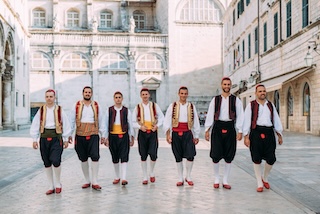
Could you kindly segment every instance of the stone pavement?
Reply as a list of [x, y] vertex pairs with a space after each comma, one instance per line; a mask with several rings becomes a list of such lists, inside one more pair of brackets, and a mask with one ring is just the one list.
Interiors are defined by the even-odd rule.
[[0, 213], [85, 213], [114, 213], [118, 214], [127, 213], [187, 213], [237, 213], [241, 214], [256, 213], [320, 213], [320, 137], [294, 133], [285, 133], [284, 144], [277, 147], [277, 160], [270, 175], [269, 182], [272, 188], [261, 193], [256, 193], [256, 183], [248, 149], [243, 146], [243, 142], [238, 142], [237, 154], [233, 164], [229, 181], [232, 186], [231, 190], [213, 189], [213, 169], [211, 160], [209, 156], [209, 143], [202, 139], [197, 146], [197, 154], [192, 173], [194, 184], [193, 188], [186, 184], [182, 187], [176, 187], [177, 175], [176, 165], [170, 147], [161, 135], [158, 161], [155, 168], [156, 182], [152, 184], [142, 185], [141, 181], [142, 175], [136, 141], [131, 150], [127, 176], [129, 184], [125, 187], [112, 184], [114, 174], [109, 149], [101, 146], [101, 153], [99, 177], [99, 183], [103, 188], [101, 192], [89, 189], [82, 190], [81, 186], [84, 182], [79, 161], [72, 145], [63, 152], [62, 173], [62, 180], [63, 190], [61, 194], [45, 195], [47, 184], [42, 162], [39, 151], [31, 148], [32, 142], [27, 130], [19, 131], [0, 131]]

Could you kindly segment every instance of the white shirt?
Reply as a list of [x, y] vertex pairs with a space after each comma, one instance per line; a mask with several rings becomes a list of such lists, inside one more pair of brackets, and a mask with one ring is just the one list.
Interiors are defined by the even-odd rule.
[[[244, 119], [244, 114], [242, 101], [237, 97], [236, 98], [236, 121], [235, 128], [237, 129], [238, 133], [242, 133], [243, 132], [242, 128]], [[220, 111], [219, 120], [224, 121], [232, 121], [229, 117], [229, 100], [230, 94], [228, 97], [220, 96], [222, 97]], [[214, 123], [215, 103], [215, 96], [211, 101], [208, 110], [205, 123], [205, 130], [207, 131], [209, 130], [213, 127]]]
[[[40, 108], [33, 119], [30, 129], [30, 134], [33, 139], [33, 142], [37, 142], [39, 137], [40, 137]], [[64, 143], [66, 141], [68, 141], [68, 136], [70, 136], [71, 131], [71, 127], [70, 122], [67, 116], [64, 112], [62, 108], [61, 110], [61, 114], [62, 116], [61, 121], [63, 125], [62, 135]], [[55, 123], [54, 112], [55, 106], [51, 107], [46, 107], [46, 112], [45, 127], [43, 128], [48, 129], [54, 129], [56, 128]]]
[[[267, 104], [268, 102], [267, 100], [263, 105], [259, 103], [257, 123], [257, 125], [261, 126], [265, 126], [269, 127], [274, 126], [274, 128], [276, 132], [281, 134], [282, 135], [283, 128], [277, 111], [274, 105], [271, 102], [273, 109], [273, 116], [274, 124], [272, 124], [271, 119], [271, 113], [269, 108]], [[249, 134], [251, 126], [252, 114], [252, 112], [251, 101], [247, 106], [245, 110], [244, 117], [243, 133], [245, 136]]]
[[[173, 104], [171, 103], [168, 108], [166, 112], [163, 124], [163, 128], [164, 132], [165, 133], [172, 128], [172, 116]], [[193, 105], [194, 119], [193, 127], [192, 128], [192, 132], [194, 136], [194, 138], [199, 138], [200, 130], [200, 122], [199, 124], [198, 116], [195, 105]], [[188, 122], [188, 102], [184, 103], [186, 104], [180, 104], [179, 118], [179, 122], [186, 123]]]
[[[102, 124], [101, 122], [102, 137], [108, 137], [109, 123], [109, 109], [108, 107], [103, 117]], [[131, 112], [128, 108], [127, 123], [128, 121], [128, 133], [130, 136], [134, 136], [134, 130], [132, 126], [132, 122], [131, 117], [132, 119]], [[119, 108], [115, 106], [114, 107], [115, 111], [116, 109], [116, 115], [114, 124], [117, 125], [121, 125], [120, 116], [120, 111], [122, 110], [122, 106]]]
[[[154, 103], [155, 105], [156, 112], [157, 118], [157, 125], [158, 127], [162, 126], [164, 118], [164, 114], [163, 113], [158, 105], [159, 104]], [[144, 120], [147, 121], [151, 121], [150, 106], [149, 108], [150, 103], [150, 101], [147, 105], [143, 103], [142, 103], [144, 111]], [[132, 117], [132, 122], [133, 128], [138, 129], [140, 128], [140, 126], [137, 120], [137, 118], [138, 110], [137, 105], [134, 109]]]

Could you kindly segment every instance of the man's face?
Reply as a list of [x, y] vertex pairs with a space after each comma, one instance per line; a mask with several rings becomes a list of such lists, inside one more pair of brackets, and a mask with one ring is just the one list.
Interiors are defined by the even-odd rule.
[[140, 94], [140, 96], [143, 102], [149, 102], [150, 95], [148, 91], [142, 91]]
[[54, 92], [46, 92], [45, 95], [46, 104], [49, 105], [53, 105], [55, 100], [55, 96]]
[[264, 86], [259, 86], [258, 88], [257, 86], [256, 93], [256, 98], [260, 100], [265, 100], [266, 98], [266, 90]]
[[221, 84], [221, 89], [222, 87], [223, 92], [228, 93], [230, 92], [231, 85], [231, 81], [229, 80], [223, 80]]
[[188, 97], [188, 90], [186, 89], [180, 89], [178, 94], [180, 98], [181, 103], [182, 102], [186, 102], [186, 101]]
[[83, 99], [88, 101], [89, 100], [91, 99], [92, 95], [92, 90], [89, 88], [85, 88], [83, 94]]
[[115, 94], [114, 97], [114, 101], [116, 105], [121, 105], [123, 100], [123, 98], [121, 94]]

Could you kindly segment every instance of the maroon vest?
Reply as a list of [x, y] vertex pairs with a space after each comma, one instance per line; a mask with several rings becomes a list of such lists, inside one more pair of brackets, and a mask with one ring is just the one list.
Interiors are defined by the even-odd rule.
[[[124, 105], [120, 111], [120, 119], [121, 127], [123, 132], [127, 132], [128, 130], [128, 118], [127, 120], [128, 114], [128, 110]], [[112, 107], [109, 107], [109, 122], [108, 120], [109, 128], [109, 132], [111, 132], [113, 128], [113, 125], [115, 121], [117, 111], [115, 110], [114, 106], [110, 106]]]
[[[235, 120], [236, 118], [236, 96], [235, 96], [231, 94], [229, 98], [229, 117], [231, 120]], [[218, 121], [219, 120], [221, 104], [222, 100], [222, 95], [217, 95], [219, 96], [215, 96], [215, 108], [214, 117], [214, 121]]]
[[[252, 100], [254, 101], [251, 101], [251, 106], [252, 114], [251, 129], [255, 129], [256, 127], [256, 125], [258, 117], [259, 105], [257, 101], [256, 100]], [[271, 113], [271, 120], [272, 124], [274, 124], [273, 117], [273, 107], [271, 103], [272, 102], [267, 102], [267, 105]]]

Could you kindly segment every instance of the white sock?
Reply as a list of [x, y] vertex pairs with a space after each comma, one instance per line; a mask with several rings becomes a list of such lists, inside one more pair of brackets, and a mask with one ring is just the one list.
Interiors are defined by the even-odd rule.
[[145, 161], [141, 161], [141, 165], [143, 173], [143, 180], [148, 180], [147, 171], [147, 162]]
[[223, 180], [223, 184], [228, 184], [228, 178], [230, 173], [231, 167], [231, 163], [225, 163], [224, 175]]
[[150, 177], [155, 177], [154, 173], [154, 169], [156, 162], [157, 161], [154, 161], [150, 160]]
[[182, 162], [177, 162], [178, 176], [180, 182], [183, 182], [183, 162], [181, 161]]
[[53, 172], [52, 167], [45, 167], [45, 169], [48, 181], [48, 186], [49, 188], [47, 189], [52, 190], [54, 189], [53, 175]]
[[254, 170], [257, 182], [258, 187], [263, 187], [262, 179], [260, 178], [262, 178], [261, 175], [261, 164], [255, 164], [254, 162], [253, 166], [254, 164]]
[[115, 177], [115, 179], [119, 179], [120, 178], [119, 173], [119, 166], [120, 168], [119, 163], [114, 163]]
[[263, 180], [266, 182], [268, 182], [268, 176], [271, 170], [273, 165], [268, 165], [270, 164], [265, 163], [264, 173]]
[[121, 163], [122, 176], [122, 180], [126, 180], [127, 165], [127, 162], [122, 162], [124, 163]]
[[98, 161], [92, 161], [91, 165], [92, 167], [92, 183], [93, 185], [97, 185], [98, 184], [97, 179], [98, 177], [99, 163]]
[[186, 169], [187, 173], [186, 178], [188, 181], [192, 181], [191, 174], [192, 169], [193, 165], [193, 161], [186, 161]]
[[81, 162], [81, 165], [82, 169], [86, 182], [86, 183], [90, 183], [89, 172], [89, 165], [88, 161], [84, 161], [86, 162]]
[[219, 162], [217, 163], [213, 163], [215, 181], [214, 183], [217, 184], [219, 184], [220, 181], [219, 168], [220, 167]]
[[55, 180], [56, 178], [55, 183], [55, 187], [57, 188], [61, 188], [61, 183], [60, 179], [61, 173], [61, 165], [58, 167], [53, 167], [53, 169], [55, 176]]

